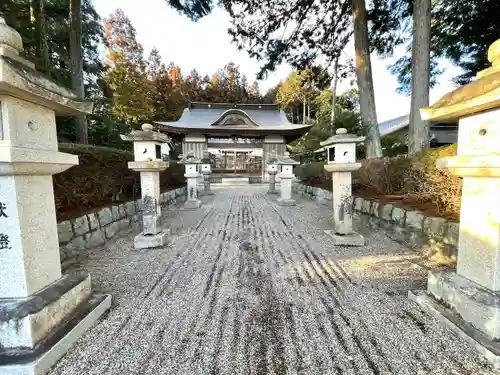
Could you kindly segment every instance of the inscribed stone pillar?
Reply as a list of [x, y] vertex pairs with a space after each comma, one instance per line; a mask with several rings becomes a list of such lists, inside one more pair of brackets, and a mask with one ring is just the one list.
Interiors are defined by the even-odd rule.
[[44, 374], [69, 348], [110, 306], [111, 296], [92, 294], [90, 275], [83, 273], [62, 275], [61, 270], [52, 176], [78, 164], [78, 156], [58, 152], [56, 125], [56, 114], [76, 116], [92, 113], [92, 104], [81, 100], [72, 92], [43, 76], [35, 70], [34, 65], [19, 55], [23, 50], [21, 36], [0, 18], [0, 374]]
[[300, 163], [290, 158], [290, 153], [285, 152], [282, 160], [277, 163], [281, 168], [279, 175], [281, 179], [280, 193], [280, 197], [277, 201], [278, 204], [284, 206], [294, 206], [296, 203], [294, 199], [292, 199], [292, 182], [295, 177], [293, 170], [294, 165], [298, 165]]
[[201, 161], [201, 172], [203, 176], [204, 180], [204, 189], [203, 194], [207, 196], [209, 195], [213, 195], [214, 194], [211, 190], [211, 181], [210, 181], [212, 173], [211, 166], [210, 155], [207, 149], [204, 153], [203, 159]]
[[199, 208], [201, 206], [201, 202], [198, 198], [198, 193], [197, 180], [199, 176], [198, 167], [202, 161], [198, 158], [196, 158], [192, 152], [188, 152], [185, 156], [181, 155], [181, 159], [179, 163], [185, 165], [185, 176], [187, 180], [187, 199], [182, 208], [184, 210], [191, 210]]
[[134, 162], [129, 162], [129, 168], [140, 173], [142, 202], [143, 208], [143, 231], [134, 238], [134, 246], [137, 249], [152, 248], [160, 247], [166, 244], [168, 231], [162, 230], [160, 225], [161, 217], [160, 194], [160, 173], [169, 167], [169, 163], [162, 160], [162, 144], [169, 142], [169, 137], [159, 132], [154, 132], [152, 124], [144, 124], [141, 131], [134, 131], [127, 135], [121, 135], [122, 140], [134, 142]]
[[437, 160], [437, 167], [455, 175], [463, 177], [462, 197], [460, 215], [460, 229], [456, 272], [429, 272], [427, 292], [418, 291], [410, 292], [410, 297], [452, 328], [489, 359], [496, 367], [500, 367], [500, 352], [496, 343], [500, 338], [500, 79], [500, 39], [489, 48], [488, 57], [492, 67], [478, 73], [477, 79], [447, 95], [432, 106], [421, 110], [423, 119], [444, 122], [459, 120], [457, 156]]
[[272, 151], [267, 162], [267, 170], [269, 177], [269, 185], [268, 194], [276, 194], [278, 193], [276, 189], [276, 176], [278, 173], [278, 165], [277, 163], [278, 161], [276, 153]]
[[[356, 143], [364, 142], [365, 138], [347, 134], [347, 129], [339, 128], [335, 135], [322, 142], [321, 145], [327, 149], [328, 158], [327, 163], [324, 167], [327, 172], [332, 173], [332, 188], [333, 218], [333, 231], [329, 230], [325, 231], [333, 240], [337, 245], [352, 246], [364, 246], [364, 237], [353, 230], [352, 221], [352, 180], [351, 173], [359, 169], [362, 165], [356, 162]], [[335, 148], [334, 160], [330, 159], [330, 150], [333, 146]]]
[[265, 136], [262, 145], [263, 149], [262, 150], [262, 176], [263, 180], [267, 179], [269, 176], [267, 172], [267, 162], [271, 155], [272, 154], [283, 156], [286, 151], [286, 144], [285, 140], [283, 136], [275, 135]]

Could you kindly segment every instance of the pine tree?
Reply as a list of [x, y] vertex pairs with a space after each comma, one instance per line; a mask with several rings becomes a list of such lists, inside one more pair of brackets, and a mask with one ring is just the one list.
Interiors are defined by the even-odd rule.
[[152, 112], [152, 108], [148, 99], [148, 89], [149, 83], [147, 79], [146, 67], [143, 58], [143, 49], [136, 39], [136, 32], [129, 19], [121, 9], [117, 9], [105, 22], [106, 39], [108, 48], [106, 64], [108, 67], [105, 77], [107, 83], [113, 91], [112, 111], [118, 119], [133, 127], [138, 128], [143, 121], [147, 121]]

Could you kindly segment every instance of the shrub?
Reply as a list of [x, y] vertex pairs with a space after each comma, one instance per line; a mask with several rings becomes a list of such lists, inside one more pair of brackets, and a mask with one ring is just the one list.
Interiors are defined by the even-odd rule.
[[[407, 199], [424, 205], [431, 204], [441, 216], [457, 217], [460, 211], [461, 183], [459, 178], [436, 168], [436, 162], [438, 158], [456, 155], [456, 145], [439, 148], [428, 149], [410, 158], [404, 155], [374, 159], [363, 160], [361, 169], [353, 173], [353, 192], [366, 192], [377, 195], [401, 195]], [[331, 177], [323, 168], [324, 162], [319, 162], [298, 166], [296, 170], [296, 176], [306, 184], [332, 190]]]
[[[59, 145], [59, 150], [63, 152], [78, 155], [79, 159], [79, 164], [53, 177], [56, 209], [59, 218], [68, 216], [78, 216], [95, 208], [112, 203], [118, 192], [121, 192], [121, 199], [126, 200], [140, 195], [140, 180], [139, 173], [128, 169], [128, 162], [134, 159], [132, 152], [117, 149], [87, 145], [63, 143]], [[174, 162], [160, 177], [162, 192], [172, 186], [180, 186], [184, 184], [183, 167]]]
[[354, 173], [353, 184], [354, 182], [353, 190], [371, 190], [377, 194], [390, 195], [403, 193], [404, 189], [404, 185], [405, 171], [408, 169], [411, 162], [406, 155], [400, 155], [392, 158], [387, 158], [368, 159], [363, 161], [361, 169]]
[[407, 192], [423, 203], [430, 202], [434, 204], [440, 214], [449, 214], [458, 215], [460, 210], [461, 194], [461, 181], [459, 177], [452, 175], [446, 171], [436, 169], [436, 160], [443, 157], [454, 156], [457, 150], [456, 145], [438, 148], [428, 149], [414, 156], [405, 176], [405, 188]]
[[320, 187], [331, 190], [332, 188], [331, 178], [331, 174], [327, 173], [324, 169], [325, 162], [312, 162], [314, 163], [304, 164], [299, 166], [295, 168], [295, 172], [296, 177], [306, 184], [311, 186]]

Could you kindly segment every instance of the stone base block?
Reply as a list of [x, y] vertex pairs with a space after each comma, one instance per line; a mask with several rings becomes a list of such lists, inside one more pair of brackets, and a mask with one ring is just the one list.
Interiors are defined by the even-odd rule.
[[483, 333], [464, 320], [461, 316], [451, 309], [439, 302], [425, 291], [409, 291], [408, 296], [411, 300], [415, 301], [420, 307], [438, 320], [471, 345], [477, 352], [485, 357], [495, 368], [500, 369], [500, 343], [491, 339]]
[[0, 354], [19, 355], [31, 351], [72, 315], [75, 310], [91, 296], [91, 280], [89, 275], [82, 272], [65, 275], [36, 293], [26, 298], [0, 299]]
[[168, 232], [160, 232], [154, 235], [146, 234], [146, 235], [142, 233], [138, 235], [134, 238], [134, 248], [137, 249], [155, 248], [164, 246], [167, 242], [168, 236]]
[[463, 320], [469, 323], [484, 334], [491, 339], [496, 340], [500, 339], [500, 294], [492, 291], [464, 277], [460, 276], [453, 272], [442, 272], [429, 272], [428, 281], [428, 291], [430, 295], [447, 306], [460, 315]]
[[271, 190], [271, 189], [266, 193], [271, 194], [278, 194], [280, 193], [276, 190]]
[[280, 206], [294, 206], [296, 205], [296, 201], [293, 199], [287, 199], [279, 198], [278, 197], [277, 202]]
[[200, 200], [187, 200], [183, 205], [181, 208], [181, 210], [192, 210], [200, 208], [202, 203]]
[[364, 237], [360, 234], [356, 232], [352, 232], [348, 234], [338, 234], [331, 230], [325, 230], [325, 233], [333, 240], [335, 245], [344, 246], [364, 246], [365, 242]]
[[18, 299], [6, 299], [0, 301], [0, 364], [0, 375], [42, 375], [47, 373], [50, 369], [103, 313], [111, 307], [111, 297], [107, 295], [91, 295], [90, 276], [81, 273], [64, 276], [39, 292], [26, 298]]

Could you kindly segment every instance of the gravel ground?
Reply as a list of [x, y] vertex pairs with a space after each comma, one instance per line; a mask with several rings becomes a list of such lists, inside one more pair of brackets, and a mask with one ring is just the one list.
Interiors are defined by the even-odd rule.
[[335, 247], [323, 231], [331, 227], [329, 209], [301, 199], [295, 207], [279, 207], [262, 187], [214, 189], [216, 196], [206, 198], [204, 206], [196, 212], [168, 210], [165, 223], [172, 231], [171, 243], [163, 249], [137, 251], [132, 248], [132, 234], [93, 252], [83, 267], [92, 273], [96, 290], [112, 293], [114, 300], [113, 309], [94, 326], [56, 366], [50, 375], [137, 374], [305, 374], [497, 374], [469, 346], [420, 310], [406, 295], [410, 288], [424, 289], [427, 270], [434, 267], [417, 254], [386, 238], [382, 232], [356, 224], [367, 240], [367, 246], [360, 248]]

